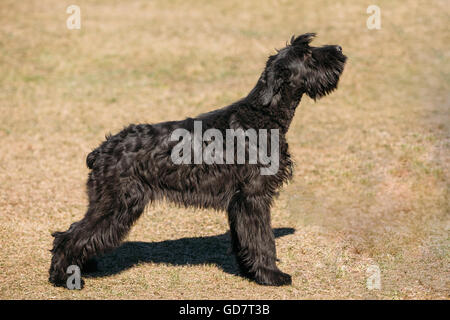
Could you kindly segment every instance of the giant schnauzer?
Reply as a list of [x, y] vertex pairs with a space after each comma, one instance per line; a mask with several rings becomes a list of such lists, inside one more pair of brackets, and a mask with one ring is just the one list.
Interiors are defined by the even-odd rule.
[[[151, 124], [130, 125], [115, 135], [106, 137], [105, 141], [88, 155], [86, 162], [90, 171], [87, 183], [89, 205], [84, 218], [72, 224], [66, 232], [53, 232], [54, 239], [49, 281], [58, 286], [65, 286], [68, 278], [66, 271], [70, 265], [78, 265], [83, 272], [95, 257], [118, 246], [149, 203], [163, 199], [185, 206], [223, 210], [227, 211], [233, 251], [242, 274], [260, 284], [277, 286], [291, 284], [291, 276], [278, 270], [274, 237], [271, 227], [270, 207], [280, 187], [292, 177], [292, 162], [285, 137], [303, 93], [314, 99], [325, 96], [336, 88], [346, 60], [339, 45], [329, 45], [318, 47], [309, 46], [315, 34], [309, 33], [291, 39], [290, 43], [268, 59], [266, 66], [255, 86], [246, 97], [224, 108], [183, 120]], [[277, 151], [279, 155], [277, 169], [273, 174], [262, 174], [260, 169], [267, 166], [262, 163], [228, 163], [218, 162], [174, 163], [172, 153], [178, 142], [171, 139], [171, 135], [177, 128], [193, 133], [196, 121], [201, 121], [202, 130], [215, 129], [223, 133], [230, 129], [264, 129], [279, 133]], [[244, 142], [245, 148], [249, 149], [249, 144]]]

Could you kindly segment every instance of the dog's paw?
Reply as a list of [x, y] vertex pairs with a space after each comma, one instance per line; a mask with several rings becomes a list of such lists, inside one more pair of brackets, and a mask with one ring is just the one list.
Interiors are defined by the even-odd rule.
[[68, 282], [68, 277], [64, 276], [65, 277], [56, 277], [55, 275], [51, 275], [49, 278], [49, 282], [55, 287], [62, 287], [71, 290], [80, 290], [84, 288], [84, 283], [85, 285], [84, 279], [80, 278], [79, 285], [78, 287], [76, 282], [73, 282], [68, 286], [67, 280]]
[[281, 286], [288, 285], [292, 284], [292, 277], [288, 274], [284, 273], [279, 270], [275, 270], [269, 269], [263, 268], [265, 269], [261, 269], [256, 273], [255, 280], [256, 282], [263, 285], [274, 286]]
[[68, 286], [66, 281], [60, 281], [52, 282], [53, 286], [56, 287], [62, 287], [71, 290], [80, 290], [84, 288], [85, 283], [83, 279], [80, 279], [80, 284], [78, 288], [76, 284], [72, 284], [70, 287]]

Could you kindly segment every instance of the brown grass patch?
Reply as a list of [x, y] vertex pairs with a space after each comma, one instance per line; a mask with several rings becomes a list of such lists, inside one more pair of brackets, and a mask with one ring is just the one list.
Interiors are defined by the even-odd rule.
[[[220, 3], [205, 1], [76, 1], [82, 12], [82, 30], [67, 31], [65, 9], [71, 2], [53, 0], [37, 2], [5, 0], [0, 5], [0, 172], [0, 299], [170, 299], [185, 298], [278, 299], [331, 298], [432, 299], [449, 297], [449, 144], [450, 102], [448, 6], [445, 1], [378, 1], [382, 14], [382, 30], [372, 31], [366, 28], [366, 3], [351, 1], [337, 2], [328, 0], [305, 2], [293, 1], [229, 1]], [[315, 44], [339, 43], [350, 58], [337, 92], [317, 103], [305, 98], [297, 112], [288, 136], [296, 164], [295, 180], [284, 189], [273, 210], [274, 228], [295, 228], [295, 232], [277, 238], [280, 267], [293, 275], [293, 286], [280, 288], [261, 287], [233, 274], [233, 258], [226, 255], [226, 220], [221, 213], [181, 209], [165, 204], [150, 207], [131, 232], [128, 241], [142, 243], [104, 263], [124, 265], [147, 248], [154, 249], [146, 261], [105, 277], [86, 280], [86, 290], [70, 291], [52, 287], [47, 281], [52, 231], [67, 228], [70, 223], [83, 216], [86, 204], [84, 186], [87, 173], [84, 162], [86, 154], [102, 140], [105, 132], [115, 132], [130, 122], [155, 122], [192, 116], [232, 102], [246, 94], [255, 82], [272, 47], [282, 47], [289, 36], [309, 31], [320, 34]], [[375, 264], [381, 268], [382, 289], [370, 291], [366, 288], [367, 266]], [[165, 247], [176, 257], [165, 256]]]

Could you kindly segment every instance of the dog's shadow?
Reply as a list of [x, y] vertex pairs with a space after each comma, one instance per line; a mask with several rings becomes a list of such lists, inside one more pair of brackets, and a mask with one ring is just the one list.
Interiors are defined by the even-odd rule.
[[[239, 274], [233, 255], [229, 253], [230, 243], [229, 231], [224, 234], [213, 236], [189, 238], [183, 238], [175, 240], [168, 240], [160, 242], [126, 242], [112, 252], [108, 253], [97, 259], [97, 271], [85, 274], [85, 276], [90, 278], [103, 277], [117, 274], [132, 267], [137, 264], [146, 263], [160, 263], [178, 266], [187, 265], [215, 264], [225, 272], [235, 275]], [[285, 236], [294, 233], [296, 229], [290, 228], [276, 228], [273, 230], [276, 238]]]

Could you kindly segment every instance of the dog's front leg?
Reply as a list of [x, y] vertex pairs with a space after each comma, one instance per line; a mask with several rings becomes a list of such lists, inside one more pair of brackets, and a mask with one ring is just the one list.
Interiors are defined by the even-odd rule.
[[270, 222], [270, 200], [260, 196], [249, 195], [242, 192], [238, 192], [233, 196], [228, 208], [228, 216], [233, 250], [236, 256], [237, 262], [242, 273], [260, 284], [278, 286], [291, 284], [291, 276], [280, 271], [276, 265], [276, 252], [274, 236]]

